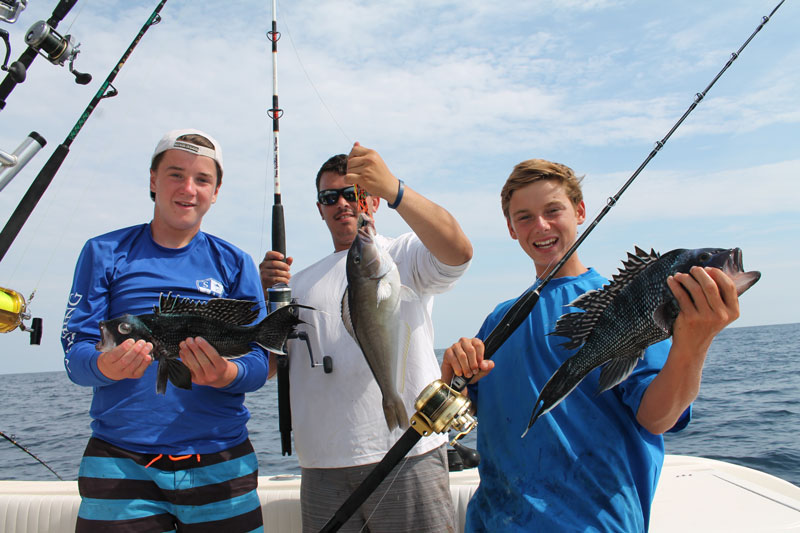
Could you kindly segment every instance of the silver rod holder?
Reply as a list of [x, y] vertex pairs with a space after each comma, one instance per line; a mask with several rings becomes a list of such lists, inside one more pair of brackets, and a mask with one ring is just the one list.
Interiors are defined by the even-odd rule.
[[5, 187], [30, 160], [40, 150], [46, 145], [46, 140], [37, 133], [32, 131], [28, 136], [12, 154], [8, 154], [0, 150], [0, 186], [1, 192]]

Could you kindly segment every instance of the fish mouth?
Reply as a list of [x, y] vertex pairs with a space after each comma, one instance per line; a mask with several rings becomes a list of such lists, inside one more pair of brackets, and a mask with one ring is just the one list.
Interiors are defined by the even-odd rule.
[[116, 345], [109, 330], [104, 321], [100, 321], [99, 327], [101, 332], [101, 340], [96, 343], [95, 348], [98, 351], [102, 352], [106, 352], [114, 348]]
[[359, 213], [358, 218], [357, 224], [358, 230], [358, 236], [366, 243], [371, 243], [373, 240], [373, 236], [375, 233], [374, 221], [367, 215], [363, 213]]
[[741, 248], [733, 248], [719, 255], [711, 265], [719, 268], [732, 279], [736, 287], [737, 295], [741, 295], [752, 286], [760, 279], [761, 275], [760, 271], [754, 271], [746, 272], [743, 267], [742, 252]]

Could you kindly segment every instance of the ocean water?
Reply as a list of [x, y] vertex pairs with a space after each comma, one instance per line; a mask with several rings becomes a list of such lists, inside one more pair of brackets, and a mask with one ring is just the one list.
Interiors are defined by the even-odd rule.
[[[742, 328], [730, 328], [722, 332], [712, 344], [705, 367], [701, 392], [694, 406], [693, 421], [686, 430], [666, 437], [667, 453], [700, 456], [727, 461], [767, 472], [800, 486], [800, 356], [800, 323]], [[12, 437], [45, 462], [64, 479], [76, 479], [81, 456], [90, 434], [88, 411], [91, 399], [91, 389], [73, 385], [62, 371], [41, 373], [0, 375], [0, 431]], [[260, 390], [247, 396], [247, 404], [253, 414], [249, 427], [252, 442], [258, 454], [261, 475], [299, 474], [296, 456], [281, 456], [276, 403], [276, 384], [273, 380]], [[0, 437], [0, 479], [37, 480], [57, 480], [53, 473], [8, 441]], [[463, 442], [474, 447], [474, 436], [469, 436]]]

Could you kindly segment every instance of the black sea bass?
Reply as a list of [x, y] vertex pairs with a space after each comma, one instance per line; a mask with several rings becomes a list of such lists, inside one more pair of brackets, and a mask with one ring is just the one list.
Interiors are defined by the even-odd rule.
[[153, 344], [152, 356], [158, 363], [156, 391], [164, 395], [168, 379], [178, 388], [191, 389], [191, 373], [179, 358], [180, 343], [189, 337], [202, 337], [212, 345], [223, 358], [234, 358], [244, 355], [251, 351], [250, 343], [255, 343], [269, 351], [282, 354], [284, 342], [295, 326], [302, 322], [293, 311], [295, 307], [309, 307], [291, 303], [267, 315], [260, 323], [248, 327], [258, 316], [257, 302], [219, 298], [202, 301], [162, 294], [152, 313], [135, 316], [128, 314], [100, 323], [101, 341], [96, 345], [96, 349], [103, 352], [108, 351], [129, 338], [136, 340], [142, 339]]
[[343, 296], [341, 308], [344, 325], [361, 349], [382, 393], [385, 419], [390, 430], [399, 427], [405, 429], [409, 426], [409, 418], [401, 397], [411, 327], [401, 320], [400, 309], [401, 300], [418, 300], [413, 290], [402, 285], [397, 267], [389, 253], [377, 244], [373, 221], [362, 213], [358, 219], [358, 233], [349, 250], [346, 263], [347, 287]]
[[535, 404], [528, 428], [541, 416], [555, 407], [595, 368], [605, 364], [599, 378], [599, 393], [612, 388], [630, 375], [647, 347], [671, 336], [673, 325], [680, 310], [678, 304], [666, 282], [668, 277], [679, 272], [686, 273], [694, 266], [719, 268], [733, 280], [739, 296], [760, 279], [760, 271], [743, 272], [741, 249], [706, 248], [690, 250], [676, 249], [660, 256], [652, 250], [648, 253], [636, 247], [636, 254], [630, 254], [610, 283], [598, 290], [588, 291], [568, 305], [585, 310], [562, 315], [558, 320], [554, 331], [549, 334], [570, 338], [562, 346], [568, 349], [582, 348], [565, 361], [543, 387]]

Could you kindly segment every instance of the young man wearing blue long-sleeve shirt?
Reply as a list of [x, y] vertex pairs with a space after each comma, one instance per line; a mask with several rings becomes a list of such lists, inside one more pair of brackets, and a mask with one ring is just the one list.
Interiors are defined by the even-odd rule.
[[217, 198], [222, 178], [222, 155], [218, 142], [199, 130], [175, 130], [167, 133], [156, 146], [150, 168], [150, 192], [155, 206], [152, 222], [107, 233], [87, 241], [77, 263], [62, 332], [66, 371], [74, 383], [95, 388], [91, 409], [92, 435], [80, 466], [79, 487], [82, 498], [76, 530], [190, 531], [211, 526], [224, 531], [262, 531], [262, 518], [257, 492], [258, 463], [245, 427], [250, 415], [243, 402], [245, 394], [263, 386], [268, 374], [268, 355], [254, 344], [251, 352], [234, 360], [223, 359], [203, 337], [187, 338], [180, 344], [180, 358], [192, 374], [192, 387], [188, 390], [168, 384], [165, 395], [156, 393], [157, 364], [152, 364], [152, 343], [129, 339], [105, 353], [95, 349], [100, 337], [99, 322], [126, 314], [151, 313], [163, 292], [191, 299], [229, 298], [255, 301], [260, 307], [259, 320], [266, 314], [258, 272], [252, 258], [236, 247], [199, 229], [203, 218]]

